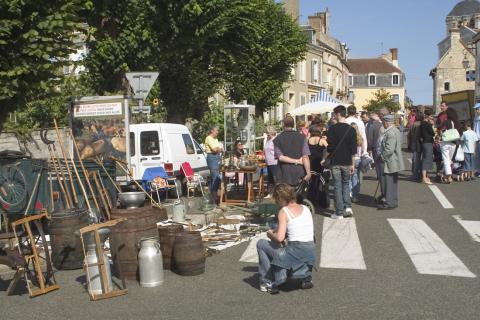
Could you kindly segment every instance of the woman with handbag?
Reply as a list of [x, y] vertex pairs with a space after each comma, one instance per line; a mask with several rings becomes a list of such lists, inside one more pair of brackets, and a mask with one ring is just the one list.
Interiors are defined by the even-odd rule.
[[457, 128], [459, 128], [457, 112], [454, 109], [448, 108], [445, 110], [446, 119], [438, 128], [441, 132], [442, 139], [441, 144], [442, 159], [444, 168], [444, 175], [441, 182], [449, 184], [453, 181], [452, 176], [452, 159], [454, 155], [456, 147], [456, 142], [460, 139], [460, 135]]

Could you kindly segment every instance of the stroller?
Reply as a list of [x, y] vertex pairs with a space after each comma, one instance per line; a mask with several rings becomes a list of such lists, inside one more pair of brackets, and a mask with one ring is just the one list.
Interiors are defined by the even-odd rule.
[[313, 171], [311, 171], [312, 179], [308, 182], [302, 179], [298, 183], [295, 189], [297, 196], [297, 203], [302, 204], [308, 207], [312, 213], [316, 213], [316, 209], [324, 209], [330, 207], [329, 188], [329, 182], [331, 177], [331, 173], [329, 169], [324, 169], [321, 173]]

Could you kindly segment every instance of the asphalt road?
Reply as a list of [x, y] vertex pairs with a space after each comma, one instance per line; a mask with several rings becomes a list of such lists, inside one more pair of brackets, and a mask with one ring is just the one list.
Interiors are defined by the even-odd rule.
[[[90, 302], [82, 284], [84, 277], [81, 270], [56, 273], [61, 290], [32, 299], [21, 289], [13, 296], [7, 298], [4, 291], [10, 278], [5, 274], [0, 281], [0, 319], [30, 318], [35, 319], [480, 319], [480, 243], [475, 241], [458, 220], [480, 221], [479, 199], [480, 191], [480, 180], [437, 186], [453, 207], [446, 210], [428, 186], [406, 180], [404, 174], [400, 182], [400, 207], [393, 211], [376, 211], [372, 198], [377, 183], [367, 176], [363, 183], [359, 204], [353, 205], [356, 229], [348, 229], [344, 235], [360, 246], [365, 268], [318, 268], [313, 277], [315, 287], [310, 290], [297, 290], [293, 283], [283, 288], [280, 294], [274, 296], [258, 291], [257, 264], [238, 261], [249, 244], [244, 243], [207, 259], [206, 274], [194, 277], [182, 277], [170, 272], [165, 272], [165, 283], [160, 287], [148, 289], [139, 287], [136, 282], [127, 282], [129, 293], [125, 296], [97, 302]], [[325, 261], [321, 253], [324, 223], [331, 224], [330, 218], [316, 214], [314, 218], [317, 243], [317, 266]], [[434, 235], [410, 227], [411, 235], [393, 227], [394, 221], [426, 227]], [[430, 274], [434, 265], [440, 269], [439, 274]], [[430, 263], [422, 264], [422, 259], [427, 259]], [[358, 233], [358, 244], [354, 238]], [[448, 274], [459, 274], [463, 276], [453, 276]], [[447, 254], [447, 259], [439, 253]]]

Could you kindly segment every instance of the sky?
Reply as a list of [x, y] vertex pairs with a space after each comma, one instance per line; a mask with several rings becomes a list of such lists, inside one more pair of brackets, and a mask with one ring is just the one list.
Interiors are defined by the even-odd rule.
[[429, 75], [430, 70], [434, 68], [438, 60], [438, 53], [437, 44], [446, 37], [446, 30], [445, 17], [460, 0], [300, 0], [300, 20], [302, 24], [306, 24], [308, 16], [328, 8], [330, 13], [330, 34], [342, 42], [346, 42], [350, 49], [349, 58], [357, 58], [378, 57], [382, 52], [382, 42], [383, 44], [383, 53], [388, 52], [390, 48], [399, 48], [399, 65], [406, 74], [407, 94], [412, 100], [414, 104], [422, 104], [431, 105], [433, 98], [433, 83]]

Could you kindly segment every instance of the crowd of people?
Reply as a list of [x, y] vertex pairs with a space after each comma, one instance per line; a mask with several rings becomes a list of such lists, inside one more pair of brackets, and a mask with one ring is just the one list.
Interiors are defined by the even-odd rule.
[[[460, 122], [457, 113], [442, 101], [441, 112], [435, 117], [432, 110], [411, 109], [404, 123], [386, 109], [381, 109], [376, 112], [358, 112], [354, 106], [336, 106], [329, 120], [319, 116], [309, 116], [307, 121], [295, 121], [288, 113], [283, 121], [283, 130], [279, 135], [273, 127], [267, 128], [264, 152], [267, 166], [270, 195], [280, 207], [277, 229], [266, 232], [269, 240], [261, 240], [256, 244], [259, 257], [260, 290], [275, 294], [288, 277], [300, 279], [300, 287], [305, 290], [313, 287], [311, 274], [315, 259], [314, 230], [311, 209], [298, 202], [298, 185], [308, 181], [308, 198], [319, 210], [328, 208], [330, 203], [329, 188], [333, 184], [334, 211], [331, 215], [331, 219], [342, 219], [354, 216], [352, 204], [358, 202], [363, 174], [374, 167], [378, 185], [379, 195], [375, 199], [379, 210], [393, 210], [398, 207], [398, 174], [405, 169], [402, 151], [404, 126], [408, 131], [407, 144], [412, 156], [412, 179], [428, 185], [433, 184], [431, 175], [435, 174], [439, 182], [451, 184], [453, 180], [462, 181], [473, 181], [480, 170], [480, 155], [474, 153], [480, 150], [480, 102], [474, 106], [476, 116], [473, 123], [469, 121]], [[218, 185], [217, 167], [211, 165], [221, 150], [216, 139], [217, 128], [213, 128], [206, 141], [209, 165], [215, 178], [210, 186], [214, 190]], [[236, 146], [236, 150], [241, 153], [241, 146]]]
[[447, 103], [443, 101], [440, 106], [441, 111], [436, 118], [432, 110], [412, 109], [409, 114], [408, 123], [408, 147], [412, 154], [412, 179], [429, 185], [433, 184], [431, 174], [438, 182], [450, 184], [454, 181], [473, 181], [480, 170], [480, 147], [479, 143], [480, 131], [480, 106], [478, 102], [474, 107], [476, 115], [473, 122], [469, 120], [460, 121], [455, 109], [449, 108]]

